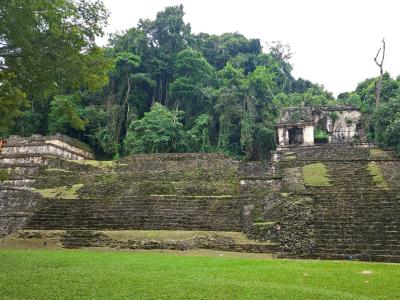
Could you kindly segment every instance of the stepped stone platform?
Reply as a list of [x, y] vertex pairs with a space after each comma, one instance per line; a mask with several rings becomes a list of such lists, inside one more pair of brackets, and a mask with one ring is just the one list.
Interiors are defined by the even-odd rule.
[[[287, 175], [297, 173], [298, 180], [303, 182], [295, 187], [287, 185], [282, 191], [288, 193], [290, 197], [305, 198], [309, 199], [307, 206], [309, 213], [308, 222], [303, 224], [303, 228], [308, 232], [307, 236], [299, 236], [301, 240], [300, 244], [295, 241], [286, 241], [286, 246], [291, 245], [300, 256], [314, 257], [327, 259], [354, 259], [384, 261], [400, 261], [400, 194], [398, 181], [400, 169], [400, 162], [393, 152], [372, 148], [356, 147], [348, 145], [305, 147], [280, 153], [280, 162]], [[327, 182], [308, 182], [303, 167], [321, 165], [326, 169], [326, 175], [319, 174], [320, 177], [326, 177]], [[289, 254], [294, 253], [288, 247]]]
[[268, 242], [260, 242], [248, 239], [243, 233], [237, 232], [213, 231], [204, 231], [140, 230], [97, 231], [83, 230], [19, 230], [8, 236], [0, 244], [0, 248], [14, 247], [17, 245], [22, 245], [38, 248], [62, 248], [105, 247], [119, 249], [144, 249], [148, 250], [157, 249], [176, 250], [187, 251], [195, 249], [204, 249], [237, 252], [264, 253], [275, 253], [278, 249], [276, 243]]
[[[18, 161], [0, 160], [0, 233], [11, 239], [28, 241], [46, 239], [56, 232], [55, 239], [65, 247], [94, 247], [180, 249], [208, 248], [231, 251], [275, 252], [284, 257], [301, 257], [331, 259], [355, 259], [400, 262], [400, 162], [394, 153], [366, 145], [328, 145], [293, 147], [275, 152], [272, 162], [239, 162], [220, 154], [183, 153], [171, 154], [136, 155], [116, 161], [70, 160], [59, 157], [44, 156], [30, 161], [29, 155]], [[142, 234], [162, 231], [164, 239], [156, 239]]]
[[[255, 163], [244, 166], [238, 162], [218, 154], [188, 154], [137, 155], [117, 161], [102, 162], [91, 160], [67, 160], [56, 157], [44, 157], [46, 164], [28, 163], [3, 164], [3, 170], [7, 170], [7, 179], [1, 183], [2, 197], [0, 201], [4, 208], [4, 215], [0, 220], [2, 234], [8, 234], [20, 230], [41, 231], [64, 231], [65, 247], [75, 247], [88, 245], [122, 247], [164, 248], [168, 249], [188, 244], [190, 248], [208, 248], [231, 251], [266, 252], [275, 251], [274, 234], [261, 238], [248, 239], [246, 243], [238, 243], [231, 238], [232, 234], [243, 235], [244, 224], [250, 228], [255, 207], [261, 208], [262, 190], [271, 188], [278, 180], [275, 173], [271, 175], [264, 171], [272, 165]], [[127, 232], [133, 230], [165, 230], [173, 235], [173, 231], [210, 232], [184, 241], [163, 243], [159, 242], [133, 240], [126, 245], [120, 241], [112, 241], [101, 232]], [[10, 222], [9, 218], [18, 216], [17, 222]]]

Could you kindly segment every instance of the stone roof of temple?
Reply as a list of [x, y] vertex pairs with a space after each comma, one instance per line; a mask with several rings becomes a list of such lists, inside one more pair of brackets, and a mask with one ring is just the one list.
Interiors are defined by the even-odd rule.
[[282, 125], [288, 125], [290, 124], [295, 125], [308, 124], [312, 123], [314, 119], [313, 115], [319, 112], [323, 112], [346, 111], [360, 111], [357, 107], [349, 105], [336, 105], [334, 106], [317, 106], [295, 107], [290, 107], [283, 110], [280, 117], [278, 123], [277, 121], [277, 126]]
[[7, 144], [7, 146], [25, 146], [30, 144], [35, 143], [45, 142], [51, 140], [58, 140], [66, 143], [70, 145], [91, 153], [92, 153], [92, 151], [90, 147], [86, 144], [80, 141], [65, 135], [57, 133], [57, 134], [49, 136], [44, 136], [39, 134], [35, 134], [29, 137], [23, 137], [16, 135], [12, 135], [6, 140]]

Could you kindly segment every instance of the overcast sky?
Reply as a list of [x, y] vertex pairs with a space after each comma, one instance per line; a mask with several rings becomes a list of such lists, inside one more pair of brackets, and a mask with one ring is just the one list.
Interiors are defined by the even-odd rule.
[[111, 15], [107, 32], [127, 29], [137, 25], [139, 18], [155, 19], [156, 13], [166, 6], [184, 4], [185, 15], [184, 20], [190, 24], [194, 33], [204, 32], [218, 34], [237, 31], [249, 38], [260, 38], [263, 46], [266, 42], [279, 40], [290, 44], [294, 53], [291, 63], [294, 67], [293, 76], [300, 77], [322, 84], [336, 95], [341, 92], [354, 90], [358, 82], [368, 77], [378, 76], [379, 71], [373, 60], [384, 36], [386, 41], [386, 56], [383, 68], [395, 76], [400, 75], [400, 1], [396, 0], [277, 0], [203, 0], [199, 1], [191, 0], [103, 0]]

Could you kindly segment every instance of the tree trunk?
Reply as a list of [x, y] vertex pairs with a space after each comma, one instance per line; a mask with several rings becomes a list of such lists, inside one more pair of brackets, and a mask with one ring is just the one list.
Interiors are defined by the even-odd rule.
[[[385, 41], [383, 38], [382, 42], [383, 46], [378, 51], [374, 59], [374, 60], [376, 64], [380, 69], [380, 76], [378, 80], [375, 85], [375, 104], [376, 108], [379, 106], [380, 102], [381, 90], [382, 86], [383, 74], [384, 74], [383, 69], [383, 64], [385, 56]], [[382, 49], [382, 56], [380, 62], [378, 62], [378, 57], [381, 51]]]
[[123, 122], [126, 118], [126, 116], [124, 115], [126, 112], [129, 95], [131, 87], [131, 83], [129, 77], [129, 75], [127, 75], [127, 89], [125, 95], [124, 100], [120, 108], [119, 120], [118, 125], [118, 135], [116, 136], [118, 144], [120, 141], [120, 137], [122, 129]]

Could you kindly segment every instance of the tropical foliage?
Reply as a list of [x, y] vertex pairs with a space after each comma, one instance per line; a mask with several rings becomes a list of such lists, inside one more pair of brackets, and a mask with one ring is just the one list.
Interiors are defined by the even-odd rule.
[[0, 5], [0, 114], [0, 135], [16, 134], [25, 136], [35, 133], [45, 134], [59, 132], [64, 133], [90, 144], [97, 154], [113, 157], [134, 153], [196, 151], [219, 151], [242, 159], [266, 159], [275, 145], [275, 122], [282, 108], [290, 106], [330, 105], [340, 103], [347, 103], [359, 106], [366, 114], [365, 122], [371, 139], [387, 145], [399, 146], [399, 81], [384, 75], [380, 107], [374, 108], [374, 78], [362, 82], [354, 92], [341, 94], [337, 100], [322, 86], [301, 78], [295, 79], [291, 74], [290, 47], [279, 42], [269, 44], [264, 50], [259, 39], [249, 39], [237, 32], [218, 35], [204, 33], [192, 34], [190, 24], [183, 21], [184, 11], [182, 6], [171, 6], [158, 13], [154, 19], [141, 19], [136, 27], [110, 35], [108, 46], [101, 49], [95, 43], [96, 36], [102, 35], [108, 14], [101, 1], [74, 0], [40, 1], [3, 0]]

